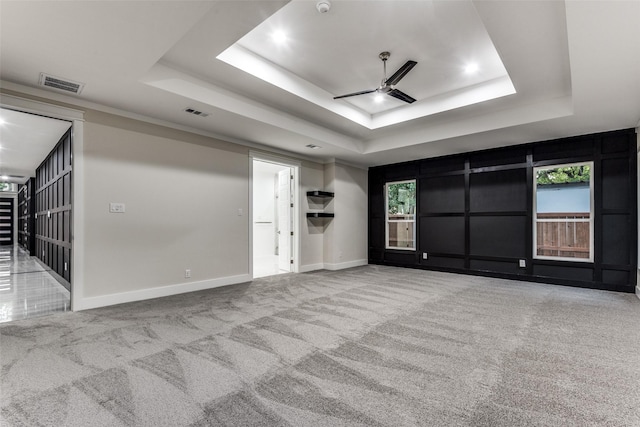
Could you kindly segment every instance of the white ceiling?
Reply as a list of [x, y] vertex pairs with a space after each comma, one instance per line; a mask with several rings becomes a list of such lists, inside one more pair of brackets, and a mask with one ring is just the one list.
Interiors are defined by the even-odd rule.
[[[347, 1], [335, 2], [339, 12], [321, 14], [306, 1], [291, 1], [221, 54], [217, 58], [331, 111], [357, 122], [370, 129], [404, 121], [453, 108], [449, 101], [455, 93], [464, 106], [478, 101], [471, 94], [481, 92], [484, 100], [513, 93], [513, 87], [499, 56], [472, 2], [468, 1], [443, 2], [421, 1], [370, 2], [366, 4], [366, 14], [390, 19], [363, 19], [363, 2]], [[383, 79], [383, 65], [378, 56], [381, 50], [393, 52], [387, 64], [387, 78], [409, 59], [419, 63], [398, 85], [419, 101], [410, 105], [391, 97], [384, 97], [384, 102], [375, 102], [373, 94], [334, 101], [332, 96], [377, 88]], [[486, 87], [496, 85], [496, 80], [502, 81], [506, 88], [496, 94]], [[480, 67], [477, 73], [465, 73], [465, 67], [473, 63]], [[281, 43], [274, 42], [273, 35], [279, 32], [286, 35], [286, 40]], [[357, 31], [346, 31], [353, 23], [357, 23]], [[358, 120], [357, 114], [365, 116], [365, 120]]]
[[0, 176], [7, 176], [7, 179], [2, 179], [3, 182], [9, 182], [24, 183], [29, 177], [33, 177], [36, 169], [60, 139], [71, 126], [70, 122], [25, 113], [2, 108], [0, 112]]
[[[317, 13], [314, 1], [0, 1], [0, 76], [4, 88], [42, 95], [36, 87], [41, 72], [86, 84], [80, 95], [63, 95], [47, 89], [47, 96], [76, 105], [122, 111], [237, 142], [271, 147], [323, 161], [337, 160], [368, 166], [607, 130], [638, 126], [640, 111], [640, 1], [360, 1], [334, 0], [329, 13]], [[389, 97], [385, 106], [373, 106], [367, 96], [334, 101], [331, 96], [377, 87], [382, 77], [382, 66], [377, 54], [389, 50], [388, 76], [409, 58], [419, 63], [397, 86], [419, 100], [410, 106]], [[250, 59], [260, 66], [244, 72], [216, 57], [233, 47], [251, 51]], [[267, 35], [275, 25], [288, 31], [288, 45], [274, 46]], [[509, 79], [517, 93], [490, 98], [499, 79]], [[467, 62], [478, 62], [480, 73], [472, 77], [459, 72]], [[196, 117], [182, 112], [187, 106], [211, 114], [207, 117]], [[255, 76], [271, 75], [284, 89]], [[471, 94], [480, 102], [462, 107]], [[367, 126], [386, 114], [386, 121]], [[307, 143], [323, 147], [309, 151]]]

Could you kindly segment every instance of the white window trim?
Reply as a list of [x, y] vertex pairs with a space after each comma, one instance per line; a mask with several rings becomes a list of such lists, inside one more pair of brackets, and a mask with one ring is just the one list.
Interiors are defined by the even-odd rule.
[[[394, 181], [385, 183], [384, 188], [385, 210], [385, 249], [411, 251], [415, 252], [417, 250], [416, 231], [416, 211], [413, 215], [413, 220], [404, 220], [392, 221], [397, 223], [404, 222], [413, 223], [413, 248], [389, 246], [389, 226], [388, 197], [388, 186], [391, 185], [407, 183], [416, 183], [416, 191], [417, 189], [417, 180], [413, 179], [412, 180]], [[416, 202], [417, 200], [417, 190], [416, 192]]]
[[[588, 161], [582, 162], [559, 164], [541, 166], [533, 168], [533, 228], [532, 232], [533, 236], [533, 259], [577, 262], [594, 263], [594, 161]], [[590, 239], [589, 246], [589, 258], [577, 258], [553, 256], [545, 256], [537, 255], [537, 226], [538, 222], [554, 222], [542, 219], [538, 220], [537, 215], [537, 183], [536, 178], [538, 170], [552, 169], [573, 166], [584, 166], [586, 165], [590, 166], [590, 180], [589, 184], [590, 190], [590, 215], [588, 220], [582, 219], [576, 219], [575, 222], [589, 222], [589, 235]]]

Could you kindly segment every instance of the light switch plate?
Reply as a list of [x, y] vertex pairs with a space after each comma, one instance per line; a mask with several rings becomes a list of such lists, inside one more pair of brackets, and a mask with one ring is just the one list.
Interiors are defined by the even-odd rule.
[[526, 268], [526, 260], [522, 259], [520, 259], [519, 262], [519, 267], [522, 268]]
[[110, 203], [109, 208], [109, 212], [112, 213], [124, 213], [125, 211], [125, 204], [123, 203]]

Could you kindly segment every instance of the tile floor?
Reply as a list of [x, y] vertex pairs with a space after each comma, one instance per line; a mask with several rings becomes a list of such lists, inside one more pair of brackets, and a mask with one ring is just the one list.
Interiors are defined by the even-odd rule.
[[50, 314], [61, 311], [70, 311], [70, 293], [58, 282], [32, 257], [17, 246], [0, 246], [0, 322], [5, 322]]
[[276, 275], [279, 274], [289, 273], [289, 271], [281, 270], [279, 268], [278, 255], [271, 255], [269, 256], [264, 256], [254, 257], [253, 270], [253, 277], [257, 278]]

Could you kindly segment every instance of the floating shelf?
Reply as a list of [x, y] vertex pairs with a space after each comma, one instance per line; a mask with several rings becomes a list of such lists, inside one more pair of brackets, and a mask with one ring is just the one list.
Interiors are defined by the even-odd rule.
[[315, 191], [308, 191], [307, 194], [308, 197], [328, 198], [333, 198], [335, 193], [331, 192], [317, 190], [313, 190]]
[[[334, 197], [334, 193], [332, 192], [316, 190], [306, 192], [307, 197], [314, 198], [325, 199], [322, 203], [325, 208], [330, 201], [327, 199], [331, 199]], [[334, 218], [334, 213], [326, 212], [310, 212], [306, 213], [306, 218]]]
[[309, 212], [306, 214], [307, 218], [332, 218], [335, 216], [334, 213], [318, 212]]

